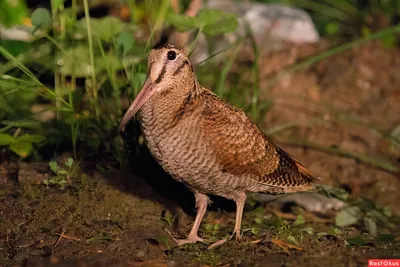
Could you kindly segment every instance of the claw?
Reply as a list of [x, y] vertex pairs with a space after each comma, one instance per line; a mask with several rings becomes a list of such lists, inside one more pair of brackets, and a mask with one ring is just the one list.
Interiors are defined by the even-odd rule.
[[171, 232], [167, 230], [166, 231], [170, 236], [178, 245], [179, 246], [183, 246], [181, 245], [187, 244], [199, 242], [204, 242], [204, 240], [196, 235], [190, 235], [185, 239], [178, 239], [174, 238]]
[[183, 246], [181, 245], [187, 244], [199, 242], [204, 242], [204, 240], [196, 235], [197, 236], [189, 236], [185, 239], [175, 239], [174, 237], [174, 241], [179, 245], [177, 246]]
[[235, 230], [230, 236], [223, 239], [217, 241], [208, 246], [207, 249], [210, 250], [214, 248], [218, 247], [224, 244], [229, 240], [230, 240], [235, 236], [236, 241], [239, 241], [241, 238], [240, 230]]

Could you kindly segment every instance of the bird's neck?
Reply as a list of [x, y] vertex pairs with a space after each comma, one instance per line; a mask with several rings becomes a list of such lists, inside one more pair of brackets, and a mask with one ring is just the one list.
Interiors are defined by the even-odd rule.
[[192, 110], [197, 103], [200, 95], [201, 86], [195, 78], [188, 82], [179, 82], [175, 81], [173, 86], [166, 88], [162, 91], [155, 94], [144, 104], [140, 112], [140, 116], [144, 119], [156, 121], [161, 125], [166, 125], [171, 126], [176, 124], [183, 116], [187, 114], [189, 110]]

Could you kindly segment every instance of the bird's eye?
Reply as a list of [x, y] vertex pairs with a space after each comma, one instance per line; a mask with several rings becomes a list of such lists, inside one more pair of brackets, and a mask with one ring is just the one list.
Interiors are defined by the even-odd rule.
[[176, 52], [172, 50], [170, 50], [167, 54], [167, 58], [172, 61], [173, 60], [177, 59], [176, 58]]

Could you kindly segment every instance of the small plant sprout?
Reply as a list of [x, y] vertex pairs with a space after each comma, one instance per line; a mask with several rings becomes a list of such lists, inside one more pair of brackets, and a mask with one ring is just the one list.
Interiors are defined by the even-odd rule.
[[170, 228], [173, 224], [177, 216], [178, 215], [174, 215], [170, 213], [166, 213], [162, 218], [161, 216], [161, 220], [162, 220], [167, 223], [167, 224]]
[[71, 184], [71, 174], [73, 170], [73, 165], [74, 161], [72, 158], [68, 158], [66, 162], [64, 164], [66, 168], [62, 168], [58, 165], [56, 161], [50, 161], [49, 164], [50, 169], [55, 176], [51, 178], [47, 179], [46, 178], [43, 182], [46, 186], [53, 185], [60, 186], [61, 189], [64, 189], [67, 184]]

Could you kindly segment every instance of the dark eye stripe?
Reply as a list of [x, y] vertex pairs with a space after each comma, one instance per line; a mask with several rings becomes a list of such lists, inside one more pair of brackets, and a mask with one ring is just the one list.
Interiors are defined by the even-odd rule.
[[158, 77], [155, 81], [156, 84], [160, 83], [164, 76], [165, 76], [166, 70], [166, 64], [164, 64], [162, 69]]

